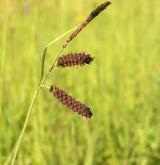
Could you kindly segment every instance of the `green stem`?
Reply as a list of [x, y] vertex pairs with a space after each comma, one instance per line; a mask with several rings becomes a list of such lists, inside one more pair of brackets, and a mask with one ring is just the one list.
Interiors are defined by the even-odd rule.
[[[32, 100], [28, 109], [25, 121], [19, 137], [17, 142], [14, 148], [5, 164], [8, 164], [13, 153], [13, 157], [11, 161], [11, 165], [14, 165], [15, 159], [17, 155], [19, 148], [20, 145], [24, 134], [30, 117], [33, 107], [33, 106], [40, 91], [42, 86], [45, 86], [43, 85], [47, 78], [49, 74], [53, 69], [54, 68], [58, 58], [61, 54], [64, 49], [63, 47], [58, 53], [51, 66], [46, 74], [39, 84], [35, 92], [34, 93]], [[66, 35], [70, 32], [74, 31], [77, 28], [75, 27], [58, 37], [54, 40], [50, 42], [47, 46], [44, 51], [46, 55], [47, 49], [47, 48], [51, 46], [54, 43]]]
[[14, 165], [15, 159], [17, 155], [20, 144], [22, 140], [22, 138], [24, 134], [27, 124], [29, 120], [30, 115], [32, 111], [33, 106], [40, 91], [42, 85], [43, 85], [49, 74], [53, 69], [55, 66], [55, 62], [56, 64], [57, 59], [60, 55], [64, 48], [62, 48], [59, 52], [57, 56], [53, 62], [50, 68], [44, 77], [41, 82], [38, 86], [33, 96], [31, 103], [29, 107], [25, 121], [21, 132], [17, 142], [13, 156], [11, 163], [11, 165]]
[[34, 92], [34, 96], [33, 97], [29, 108], [27, 114], [23, 127], [20, 135], [17, 143], [15, 149], [14, 154], [12, 159], [11, 164], [12, 165], [14, 164], [15, 160], [19, 147], [22, 140], [22, 138], [24, 134], [28, 121], [33, 107], [33, 105], [35, 102], [37, 96], [39, 92], [39, 90], [37, 90]]

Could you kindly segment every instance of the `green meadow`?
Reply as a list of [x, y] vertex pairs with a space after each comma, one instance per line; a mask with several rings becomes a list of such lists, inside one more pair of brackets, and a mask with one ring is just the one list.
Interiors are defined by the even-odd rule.
[[[63, 53], [76, 52], [84, 51], [95, 57], [92, 63], [83, 67], [75, 67], [66, 69], [56, 68], [50, 74], [45, 83], [46, 86], [56, 85], [90, 107], [94, 116], [90, 119], [85, 119], [68, 109], [58, 102], [46, 88], [42, 88], [37, 98], [32, 111], [15, 161], [15, 165], [126, 165], [160, 165], [160, 0], [140, 0], [136, 1], [122, 0], [111, 0], [112, 4], [89, 24], [67, 47]], [[11, 1], [7, 0], [1, 0], [0, 3], [0, 114], [0, 164], [5, 164], [17, 141], [23, 126], [29, 106], [36, 88], [39, 83], [43, 50], [50, 41], [81, 23], [90, 13], [94, 9], [104, 1], [88, 0], [47, 0], [43, 1], [37, 0], [15, 0]], [[46, 55], [45, 68], [45, 74], [49, 67], [69, 35], [68, 34], [49, 48]]]

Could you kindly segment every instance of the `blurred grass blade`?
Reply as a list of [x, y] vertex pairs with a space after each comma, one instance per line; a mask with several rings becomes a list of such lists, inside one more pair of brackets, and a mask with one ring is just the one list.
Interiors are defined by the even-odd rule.
[[44, 65], [46, 56], [47, 48], [47, 46], [44, 50], [42, 58], [41, 67], [41, 75], [40, 82], [42, 80], [44, 73]]
[[56, 42], [58, 41], [69, 33], [73, 31], [77, 28], [77, 26], [73, 28], [59, 36], [50, 42], [46, 47], [43, 52], [41, 66], [41, 73], [40, 82], [42, 80], [44, 73], [45, 61], [46, 57], [47, 49], [51, 46]]

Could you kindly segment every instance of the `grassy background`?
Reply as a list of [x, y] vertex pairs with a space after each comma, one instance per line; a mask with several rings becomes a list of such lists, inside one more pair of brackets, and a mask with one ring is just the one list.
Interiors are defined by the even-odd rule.
[[[48, 85], [55, 84], [64, 89], [77, 98], [91, 107], [94, 114], [93, 118], [87, 121], [66, 109], [56, 101], [46, 89], [42, 90], [36, 102], [16, 160], [16, 164], [31, 164], [35, 165], [46, 164], [82, 164], [89, 165], [91, 164], [100, 165], [104, 164], [115, 165], [141, 164], [158, 165], [160, 161], [160, 47], [160, 1], [156, 0], [152, 1], [148, 0], [130, 1], [126, 0], [113, 0], [111, 6], [91, 23], [67, 48], [64, 52], [85, 51], [91, 53], [95, 58], [94, 62], [88, 67], [63, 70], [64, 69], [56, 69], [49, 77], [46, 83]], [[0, 60], [1, 68], [0, 95], [1, 111], [0, 130], [1, 148], [0, 159], [3, 164], [14, 145], [19, 135], [23, 125], [28, 107], [40, 76], [40, 68], [42, 53], [45, 46], [51, 40], [64, 32], [81, 23], [96, 6], [102, 2], [93, 0], [88, 1], [82, 0], [77, 1], [73, 0], [51, 0], [39, 1], [27, 0], [23, 1], [13, 0], [14, 1], [1, 0], [0, 7]], [[46, 71], [50, 64], [66, 38], [58, 42], [48, 51], [46, 63]]]

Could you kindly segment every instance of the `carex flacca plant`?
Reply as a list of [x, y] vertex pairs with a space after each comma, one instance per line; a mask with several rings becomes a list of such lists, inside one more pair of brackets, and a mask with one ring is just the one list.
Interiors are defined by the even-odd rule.
[[[88, 106], [83, 103], [82, 103], [69, 94], [65, 90], [61, 89], [55, 84], [51, 84], [50, 87], [46, 86], [45, 82], [48, 77], [48, 76], [52, 70], [56, 67], [63, 69], [64, 69], [75, 66], [86, 66], [91, 63], [94, 59], [91, 55], [85, 52], [81, 52], [62, 54], [63, 50], [66, 49], [68, 44], [70, 44], [73, 39], [96, 17], [105, 9], [112, 3], [108, 1], [105, 1], [105, 2], [99, 5], [96, 9], [92, 11], [89, 15], [78, 27], [74, 27], [74, 28], [59, 36], [55, 39], [50, 42], [45, 48], [43, 52], [41, 70], [41, 77], [33, 96], [33, 97], [27, 112], [25, 121], [19, 137], [16, 144], [8, 158], [5, 164], [9, 164], [11, 161], [11, 165], [15, 164], [15, 160], [25, 131], [28, 123], [33, 106], [42, 87], [46, 87], [50, 93], [62, 104], [69, 109], [76, 113], [85, 118], [91, 118], [93, 114], [91, 110]], [[44, 67], [47, 49], [51, 46], [57, 41], [69, 33], [71, 33], [64, 44], [63, 44], [61, 48], [57, 54], [55, 59], [53, 61], [47, 72], [44, 75]]]

